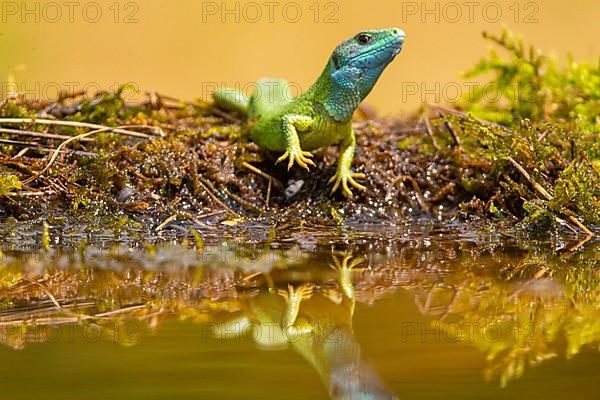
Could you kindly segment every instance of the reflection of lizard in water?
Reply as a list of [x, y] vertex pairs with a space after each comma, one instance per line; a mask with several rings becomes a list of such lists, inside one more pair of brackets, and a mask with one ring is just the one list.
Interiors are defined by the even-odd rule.
[[394, 397], [385, 387], [373, 369], [361, 355], [361, 350], [353, 335], [352, 320], [355, 306], [354, 289], [352, 281], [352, 269], [365, 260], [361, 258], [352, 260], [350, 256], [345, 256], [342, 261], [334, 257], [334, 268], [339, 271], [339, 283], [341, 291], [334, 289], [315, 290], [315, 286], [307, 282], [296, 287], [289, 284], [287, 290], [279, 290], [276, 294], [272, 292], [264, 292], [251, 299], [249, 306], [254, 322], [266, 326], [276, 326], [275, 335], [268, 335], [264, 328], [256, 340], [260, 345], [269, 347], [290, 345], [299, 353], [317, 370], [333, 399], [390, 399]]

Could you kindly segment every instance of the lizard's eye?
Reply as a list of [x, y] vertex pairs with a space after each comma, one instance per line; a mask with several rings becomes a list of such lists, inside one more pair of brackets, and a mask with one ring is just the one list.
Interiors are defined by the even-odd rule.
[[357, 41], [362, 45], [364, 45], [370, 42], [371, 38], [371, 36], [366, 34], [360, 34], [359, 36], [358, 34]]
[[339, 58], [335, 55], [332, 58], [332, 60], [336, 69], [337, 70], [341, 69], [340, 68]]

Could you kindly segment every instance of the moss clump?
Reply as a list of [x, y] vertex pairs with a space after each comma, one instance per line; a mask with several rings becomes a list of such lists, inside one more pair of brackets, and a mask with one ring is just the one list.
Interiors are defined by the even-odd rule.
[[507, 53], [508, 57], [503, 57], [493, 50], [488, 58], [484, 58], [472, 69], [464, 74], [467, 79], [492, 74], [494, 78], [489, 84], [479, 88], [463, 99], [463, 107], [478, 117], [510, 126], [518, 125], [521, 120], [526, 119], [538, 122], [550, 122], [566, 131], [574, 133], [600, 133], [600, 59], [593, 63], [577, 63], [569, 55], [566, 67], [562, 68], [558, 66], [557, 62], [533, 46], [526, 48], [522, 39], [505, 30], [500, 37], [484, 33], [484, 37], [492, 41]]
[[21, 183], [18, 178], [14, 175], [0, 175], [0, 196], [6, 195], [12, 191], [16, 189], [21, 189]]
[[489, 83], [499, 95], [492, 99], [486, 96], [485, 88], [476, 90], [470, 99], [464, 99], [462, 106], [469, 114], [454, 114], [447, 118], [462, 130], [467, 155], [474, 159], [484, 159], [490, 162], [500, 195], [505, 203], [509, 202], [512, 214], [527, 217], [526, 224], [531, 227], [553, 220], [566, 218], [578, 225], [574, 218], [591, 225], [598, 225], [600, 197], [600, 141], [597, 136], [600, 131], [600, 64], [575, 63], [570, 57], [566, 67], [560, 69], [556, 62], [534, 47], [525, 48], [522, 40], [506, 31], [500, 36], [483, 34], [509, 54], [505, 59], [494, 50], [465, 75], [470, 78], [492, 73], [495, 78]]

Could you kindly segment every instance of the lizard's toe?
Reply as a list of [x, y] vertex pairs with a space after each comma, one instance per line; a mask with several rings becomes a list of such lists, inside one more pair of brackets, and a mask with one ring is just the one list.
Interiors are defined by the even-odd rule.
[[312, 295], [314, 290], [314, 286], [310, 283], [306, 283], [299, 287], [296, 291], [297, 294], [303, 299], [309, 299]]
[[336, 192], [341, 182], [341, 177], [340, 177], [336, 174], [329, 180], [329, 184], [334, 183], [331, 192], [332, 193]]
[[314, 162], [309, 158], [307, 157], [311, 157], [313, 156], [311, 153], [302, 151], [299, 155], [298, 155], [296, 160], [299, 165], [304, 168], [308, 170], [309, 170], [308, 164], [309, 165], [316, 166]]
[[348, 180], [346, 179], [342, 179], [342, 191], [343, 195], [349, 199], [351, 199], [353, 198], [353, 194], [351, 190], [349, 189], [348, 184]]
[[359, 190], [363, 191], [367, 190], [365, 186], [355, 181], [355, 177], [357, 179], [363, 179], [367, 177], [365, 175], [361, 173], [356, 173], [358, 174], [352, 174], [352, 176], [348, 177], [348, 182], [355, 188]]
[[301, 167], [305, 169], [309, 170], [308, 164], [305, 160], [307, 159], [301, 158], [299, 155], [296, 159], [297, 164]]
[[350, 186], [362, 191], [366, 190], [365, 186], [357, 182], [355, 179], [362, 179], [366, 178], [366, 175], [362, 173], [354, 173], [347, 171], [342, 172], [338, 171], [329, 181], [330, 184], [335, 183], [332, 189], [332, 193], [338, 190], [341, 186], [342, 190], [342, 194], [349, 199], [353, 199], [353, 194], [351, 190]]
[[296, 150], [292, 149], [293, 150], [287, 150], [282, 156], [277, 159], [276, 164], [285, 160], [288, 159], [288, 167], [287, 165], [288, 172], [293, 166], [296, 162], [299, 166], [308, 170], [310, 165], [315, 166], [315, 163], [308, 157], [313, 157], [313, 154], [309, 152], [300, 150]]
[[276, 160], [275, 164], [277, 164], [283, 161], [290, 156], [290, 155], [289, 151], [286, 151], [283, 155]]

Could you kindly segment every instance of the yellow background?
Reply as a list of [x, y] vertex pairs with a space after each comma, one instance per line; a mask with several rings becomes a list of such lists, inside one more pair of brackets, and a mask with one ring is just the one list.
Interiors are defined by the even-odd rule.
[[[190, 0], [101, 1], [97, 2], [102, 13], [100, 21], [93, 23], [95, 7], [88, 8], [88, 22], [83, 15], [84, 2], [76, 2], [71, 23], [67, 7], [60, 1], [62, 16], [56, 21], [55, 9], [43, 7], [47, 2], [25, 1], [26, 7], [34, 14], [23, 14], [21, 1], [3, 2], [3, 12], [8, 2], [19, 8], [16, 15], [3, 13], [0, 34], [0, 70], [4, 82], [12, 71], [17, 86], [44, 98], [56, 93], [56, 85], [84, 86], [110, 88], [119, 83], [133, 82], [143, 90], [153, 90], [183, 98], [207, 98], [207, 91], [215, 85], [245, 86], [263, 76], [286, 77], [304, 90], [315, 80], [335, 45], [362, 29], [393, 26], [402, 27], [408, 33], [404, 51], [387, 70], [367, 101], [385, 114], [412, 109], [423, 101], [448, 102], [455, 97], [459, 73], [467, 69], [489, 50], [490, 44], [480, 38], [481, 30], [499, 33], [503, 25], [523, 34], [527, 41], [561, 56], [570, 51], [577, 59], [593, 59], [600, 54], [600, 1], [594, 0], [495, 1], [503, 15], [499, 22], [492, 21], [496, 7], [488, 6], [486, 16], [482, 8], [490, 1], [474, 2], [473, 22], [469, 20], [469, 9], [463, 2], [350, 0], [346, 1], [296, 1], [303, 15], [294, 23], [294, 6], [288, 6], [286, 16], [282, 9], [287, 2], [275, 2], [273, 21], [269, 21], [268, 8], [261, 0], [254, 3], [227, 1], [227, 9], [234, 10], [237, 2], [239, 13], [220, 15], [222, 2]], [[263, 14], [255, 23], [247, 19], [256, 17], [256, 3]], [[534, 17], [538, 22], [526, 23], [526, 16], [537, 9]], [[437, 13], [422, 15], [424, 7], [434, 11], [437, 3]], [[134, 23], [125, 23], [126, 16], [133, 12]], [[418, 11], [413, 16], [402, 12], [412, 8]], [[458, 4], [462, 14], [456, 23], [456, 8]], [[333, 12], [334, 22], [327, 22], [325, 18]], [[407, 95], [407, 85], [418, 92]], [[517, 7], [521, 11], [517, 17], [514, 11]], [[208, 14], [216, 8], [217, 14]]]

